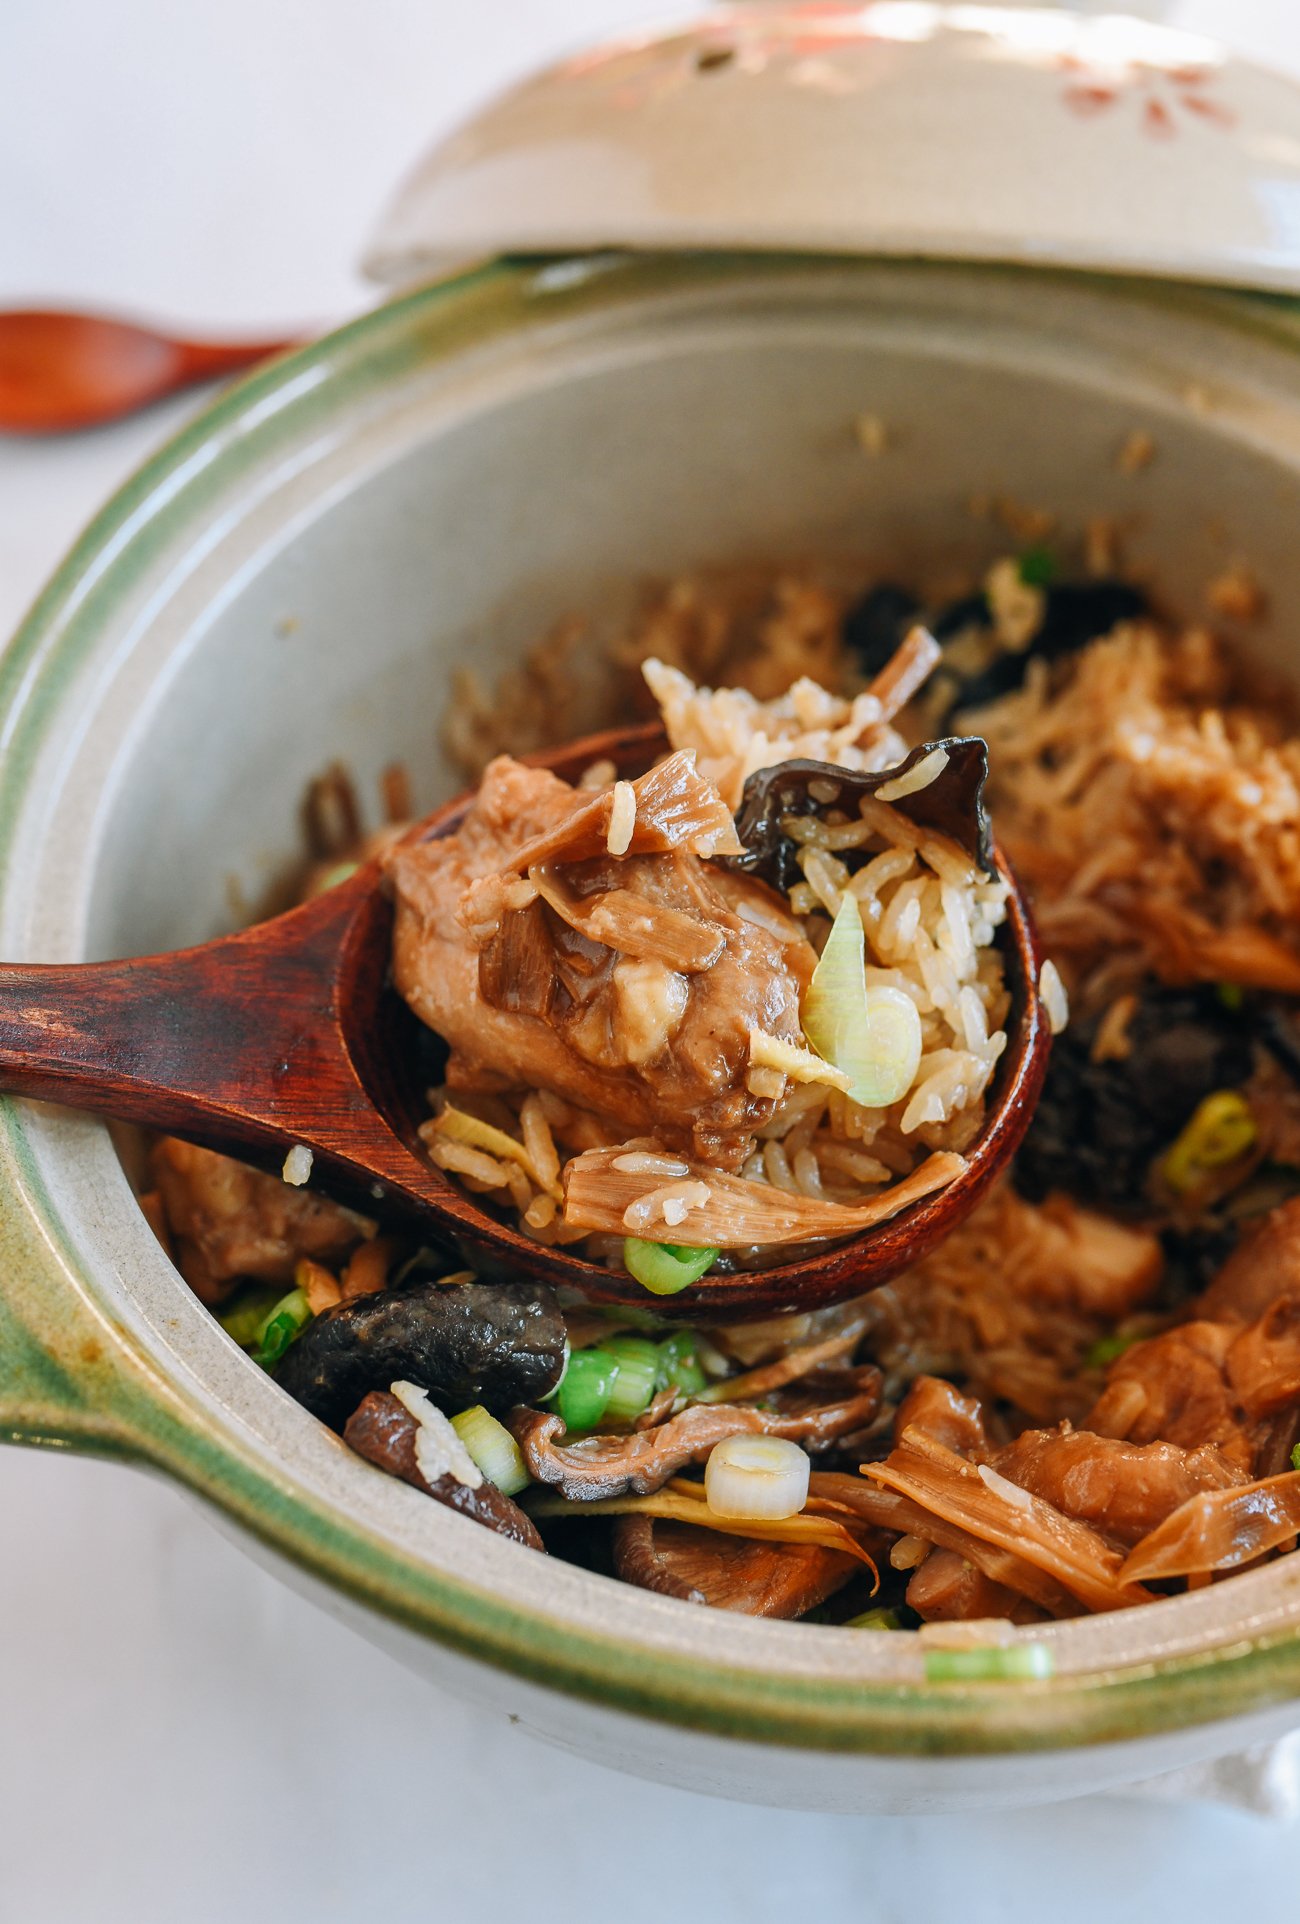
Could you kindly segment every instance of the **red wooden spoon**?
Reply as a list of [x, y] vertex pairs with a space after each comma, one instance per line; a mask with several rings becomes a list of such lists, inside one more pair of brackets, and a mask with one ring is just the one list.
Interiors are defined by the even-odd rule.
[[89, 314], [42, 310], [0, 311], [0, 433], [46, 434], [99, 425], [143, 407], [180, 388], [243, 370], [294, 345], [289, 341], [221, 343], [183, 341], [133, 323]]
[[[368, 1211], [413, 1218], [422, 1232], [450, 1243], [483, 1275], [519, 1274], [580, 1290], [591, 1299], [646, 1305], [646, 1294], [631, 1277], [584, 1260], [568, 1249], [540, 1247], [446, 1178], [423, 1154], [415, 1131], [427, 1114], [428, 1036], [388, 984], [393, 912], [375, 862], [345, 882], [276, 919], [190, 950], [134, 960], [65, 966], [0, 966], [0, 1091], [40, 1098], [165, 1130], [278, 1170], [293, 1144], [312, 1150], [312, 1184]], [[1025, 902], [1008, 867], [996, 857], [1011, 890], [1003, 938], [1012, 1002], [1007, 1044], [967, 1170], [947, 1187], [861, 1235], [770, 1269], [708, 1275], [677, 1298], [655, 1300], [656, 1314], [717, 1319], [829, 1304], [884, 1282], [932, 1248], [964, 1218], [1017, 1149], [1031, 1118], [1045, 1073], [1050, 1034], [1038, 997], [1039, 954]], [[593, 737], [532, 760], [573, 781], [595, 761], [612, 760], [621, 774], [642, 773], [666, 744], [657, 724]], [[459, 825], [471, 798], [462, 796], [411, 832], [418, 840], [449, 833]]]

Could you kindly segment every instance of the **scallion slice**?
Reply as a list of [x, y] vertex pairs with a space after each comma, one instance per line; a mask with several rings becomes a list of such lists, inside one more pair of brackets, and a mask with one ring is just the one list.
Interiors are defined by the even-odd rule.
[[1054, 1653], [1047, 1644], [1027, 1642], [1001, 1647], [989, 1646], [964, 1649], [925, 1650], [924, 1669], [926, 1682], [1047, 1680], [1055, 1673]]
[[644, 1287], [659, 1296], [675, 1295], [701, 1278], [717, 1259], [718, 1250], [649, 1242], [629, 1237], [623, 1244], [623, 1260], [628, 1273]]
[[292, 1342], [313, 1318], [305, 1292], [295, 1288], [275, 1304], [255, 1334], [254, 1339], [253, 1360], [265, 1369], [270, 1369], [280, 1360]]
[[1210, 1173], [1238, 1161], [1253, 1148], [1258, 1138], [1258, 1126], [1248, 1101], [1238, 1090], [1226, 1089], [1205, 1096], [1165, 1156], [1160, 1169], [1168, 1188], [1180, 1196], [1194, 1189]]
[[863, 1629], [887, 1631], [896, 1631], [902, 1627], [901, 1616], [896, 1609], [885, 1607], [878, 1607], [846, 1620], [841, 1627], [853, 1629]]
[[632, 1421], [648, 1407], [657, 1390], [660, 1364], [659, 1346], [645, 1337], [625, 1334], [610, 1339], [604, 1346], [617, 1363], [618, 1369], [606, 1410], [607, 1416], [623, 1421]]
[[1021, 554], [1018, 565], [1020, 581], [1026, 586], [1045, 588], [1054, 580], [1058, 571], [1056, 559], [1051, 549], [1041, 543], [1028, 548]]
[[698, 1338], [694, 1332], [688, 1329], [676, 1332], [659, 1344], [659, 1388], [674, 1387], [681, 1396], [697, 1395], [706, 1388], [708, 1379], [697, 1355]]
[[572, 1352], [562, 1379], [550, 1398], [567, 1431], [579, 1432], [591, 1430], [606, 1413], [619, 1371], [618, 1361], [604, 1348], [593, 1347]]
[[347, 880], [358, 871], [360, 864], [355, 860], [343, 860], [332, 865], [321, 873], [312, 887], [310, 893], [314, 897], [330, 890]]
[[885, 1108], [900, 1100], [915, 1082], [922, 1049], [921, 1023], [916, 1005], [904, 991], [887, 985], [867, 986], [865, 978], [865, 936], [859, 903], [846, 891], [804, 998], [802, 1013], [803, 1032], [814, 1050], [827, 1062], [850, 1077], [849, 1095], [854, 1102], [866, 1108]]
[[716, 1516], [732, 1519], [784, 1520], [800, 1514], [808, 1498], [810, 1467], [809, 1455], [791, 1440], [769, 1435], [740, 1433], [723, 1438], [712, 1449], [705, 1465], [706, 1506]]
[[255, 1285], [243, 1289], [234, 1302], [220, 1312], [218, 1319], [224, 1329], [242, 1349], [252, 1348], [257, 1344], [262, 1330], [273, 1312], [283, 1299], [283, 1293], [273, 1285]]
[[502, 1423], [480, 1404], [452, 1416], [451, 1423], [470, 1457], [486, 1479], [507, 1496], [514, 1496], [530, 1484], [531, 1478], [515, 1439]]
[[1086, 1352], [1083, 1359], [1084, 1367], [1090, 1369], [1104, 1368], [1117, 1359], [1142, 1339], [1141, 1331], [1124, 1332], [1116, 1330], [1094, 1342]]

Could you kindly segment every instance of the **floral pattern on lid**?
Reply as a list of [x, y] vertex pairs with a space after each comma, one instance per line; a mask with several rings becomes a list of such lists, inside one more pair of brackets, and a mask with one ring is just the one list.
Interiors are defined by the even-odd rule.
[[426, 155], [398, 192], [366, 251], [366, 271], [387, 284], [406, 284], [482, 255], [612, 248], [816, 251], [1030, 262], [1300, 291], [1300, 85], [1234, 56], [1206, 38], [1122, 14], [1087, 15], [1052, 7], [879, 0], [863, 5], [753, 0], [583, 52], [516, 86]]

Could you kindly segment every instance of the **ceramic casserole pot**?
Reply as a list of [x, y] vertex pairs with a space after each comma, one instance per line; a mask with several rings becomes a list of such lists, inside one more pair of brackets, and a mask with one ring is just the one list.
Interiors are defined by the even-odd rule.
[[[296, 809], [308, 778], [337, 756], [369, 795], [392, 759], [410, 767], [421, 812], [454, 789], [438, 741], [453, 666], [471, 657], [482, 677], [506, 670], [551, 622], [576, 610], [612, 624], [643, 582], [707, 564], [843, 561], [925, 583], [985, 565], [1007, 540], [968, 505], [991, 490], [1054, 509], [1068, 526], [1112, 514], [1176, 612], [1195, 615], [1215, 562], [1247, 555], [1276, 612], [1251, 629], [1251, 644], [1282, 672], [1299, 673], [1289, 612], [1300, 604], [1300, 327], [1289, 300], [1008, 264], [853, 258], [820, 252], [583, 253], [485, 265], [408, 294], [232, 391], [141, 472], [89, 529], [0, 661], [0, 955], [41, 961], [128, 955], [191, 942], [232, 924], [231, 901], [256, 900], [294, 855]], [[644, 1593], [508, 1544], [370, 1467], [277, 1390], [193, 1298], [148, 1231], [109, 1133], [92, 1120], [13, 1101], [0, 1105], [0, 1434], [14, 1441], [93, 1450], [169, 1474], [266, 1563], [410, 1664], [556, 1742], [622, 1768], [734, 1797], [839, 1810], [948, 1808], [1068, 1797], [1261, 1741], [1300, 1722], [1300, 1563], [1293, 1558], [1145, 1609], [1036, 1628], [1056, 1657], [1050, 1682], [926, 1685], [915, 1638], [737, 1618]], [[1134, 429], [1151, 435], [1157, 458], [1138, 475], [1115, 460]], [[887, 452], [868, 459], [853, 429], [864, 411], [888, 424]]]

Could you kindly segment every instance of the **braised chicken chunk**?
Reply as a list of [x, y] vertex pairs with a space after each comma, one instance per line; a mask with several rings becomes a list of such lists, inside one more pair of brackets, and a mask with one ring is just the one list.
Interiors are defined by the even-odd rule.
[[780, 899], [762, 884], [722, 872], [705, 857], [739, 848], [729, 812], [681, 753], [624, 789], [629, 820], [622, 850], [612, 791], [593, 798], [547, 774], [503, 759], [492, 764], [462, 828], [446, 838], [396, 850], [387, 863], [398, 900], [394, 958], [396, 984], [415, 1012], [448, 1043], [447, 1089], [534, 1086], [574, 1102], [626, 1136], [648, 1135], [732, 1171], [740, 1166], [776, 1103], [748, 1087], [751, 1030], [796, 1042], [801, 998], [817, 956]]
[[183, 1275], [203, 1301], [217, 1304], [245, 1279], [276, 1283], [292, 1281], [297, 1262], [305, 1258], [331, 1266], [344, 1260], [362, 1241], [374, 1234], [374, 1225], [341, 1205], [225, 1156], [173, 1137], [156, 1142], [150, 1158]]

